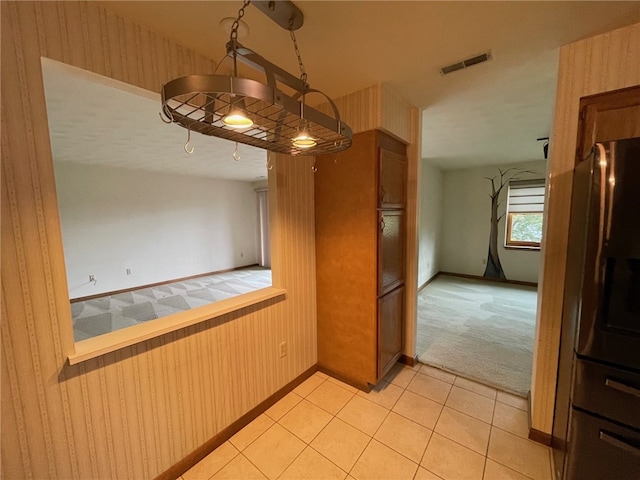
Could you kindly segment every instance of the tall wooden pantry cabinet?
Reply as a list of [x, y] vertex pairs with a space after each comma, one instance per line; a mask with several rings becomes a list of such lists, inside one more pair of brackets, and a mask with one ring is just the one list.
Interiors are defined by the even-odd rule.
[[338, 154], [318, 157], [315, 178], [315, 196], [318, 338], [318, 362], [320, 367], [364, 389], [376, 384], [399, 358], [403, 348], [406, 214], [406, 145], [381, 131], [373, 130], [354, 135], [352, 148]]

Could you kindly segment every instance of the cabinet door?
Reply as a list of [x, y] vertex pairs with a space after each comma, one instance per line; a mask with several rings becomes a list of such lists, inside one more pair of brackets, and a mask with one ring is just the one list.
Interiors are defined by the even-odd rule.
[[380, 151], [380, 177], [379, 188], [380, 208], [404, 208], [406, 201], [406, 157], [381, 148]]
[[404, 285], [378, 299], [378, 378], [382, 378], [396, 362], [402, 352], [403, 340], [404, 296]]
[[405, 260], [404, 256], [405, 242], [405, 238], [404, 211], [393, 210], [395, 211], [379, 211], [379, 226], [380, 228], [378, 240], [378, 296], [381, 296], [397, 287], [404, 282], [404, 266]]

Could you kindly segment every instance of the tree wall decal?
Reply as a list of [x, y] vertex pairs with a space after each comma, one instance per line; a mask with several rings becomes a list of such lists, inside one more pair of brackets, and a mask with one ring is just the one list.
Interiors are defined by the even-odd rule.
[[521, 175], [527, 173], [538, 175], [537, 172], [526, 170], [520, 167], [513, 167], [506, 169], [497, 168], [498, 174], [492, 177], [483, 177], [491, 182], [491, 216], [490, 220], [491, 224], [489, 238], [489, 242], [486, 266], [483, 276], [487, 278], [506, 279], [500, 260], [498, 250], [498, 230], [499, 222], [504, 218], [504, 212], [499, 215], [499, 208], [502, 204], [500, 196], [505, 186], [507, 186], [510, 180], [518, 178]]

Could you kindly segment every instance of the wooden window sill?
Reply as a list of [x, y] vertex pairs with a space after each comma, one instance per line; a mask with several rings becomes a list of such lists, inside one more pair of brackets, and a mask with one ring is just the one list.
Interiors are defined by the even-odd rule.
[[151, 339], [208, 320], [272, 299], [286, 297], [286, 289], [268, 287], [193, 309], [171, 315], [87, 339], [75, 343], [75, 351], [68, 356], [68, 363], [72, 365]]
[[540, 247], [538, 246], [521, 246], [509, 245], [505, 245], [504, 248], [508, 250], [517, 250], [536, 251], [540, 251]]

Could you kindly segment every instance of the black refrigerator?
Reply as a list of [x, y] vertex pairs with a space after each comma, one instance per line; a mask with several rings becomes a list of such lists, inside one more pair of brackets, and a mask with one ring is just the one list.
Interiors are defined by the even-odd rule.
[[556, 480], [640, 480], [640, 137], [596, 144], [589, 157], [575, 168], [572, 196], [557, 385], [552, 441]]

